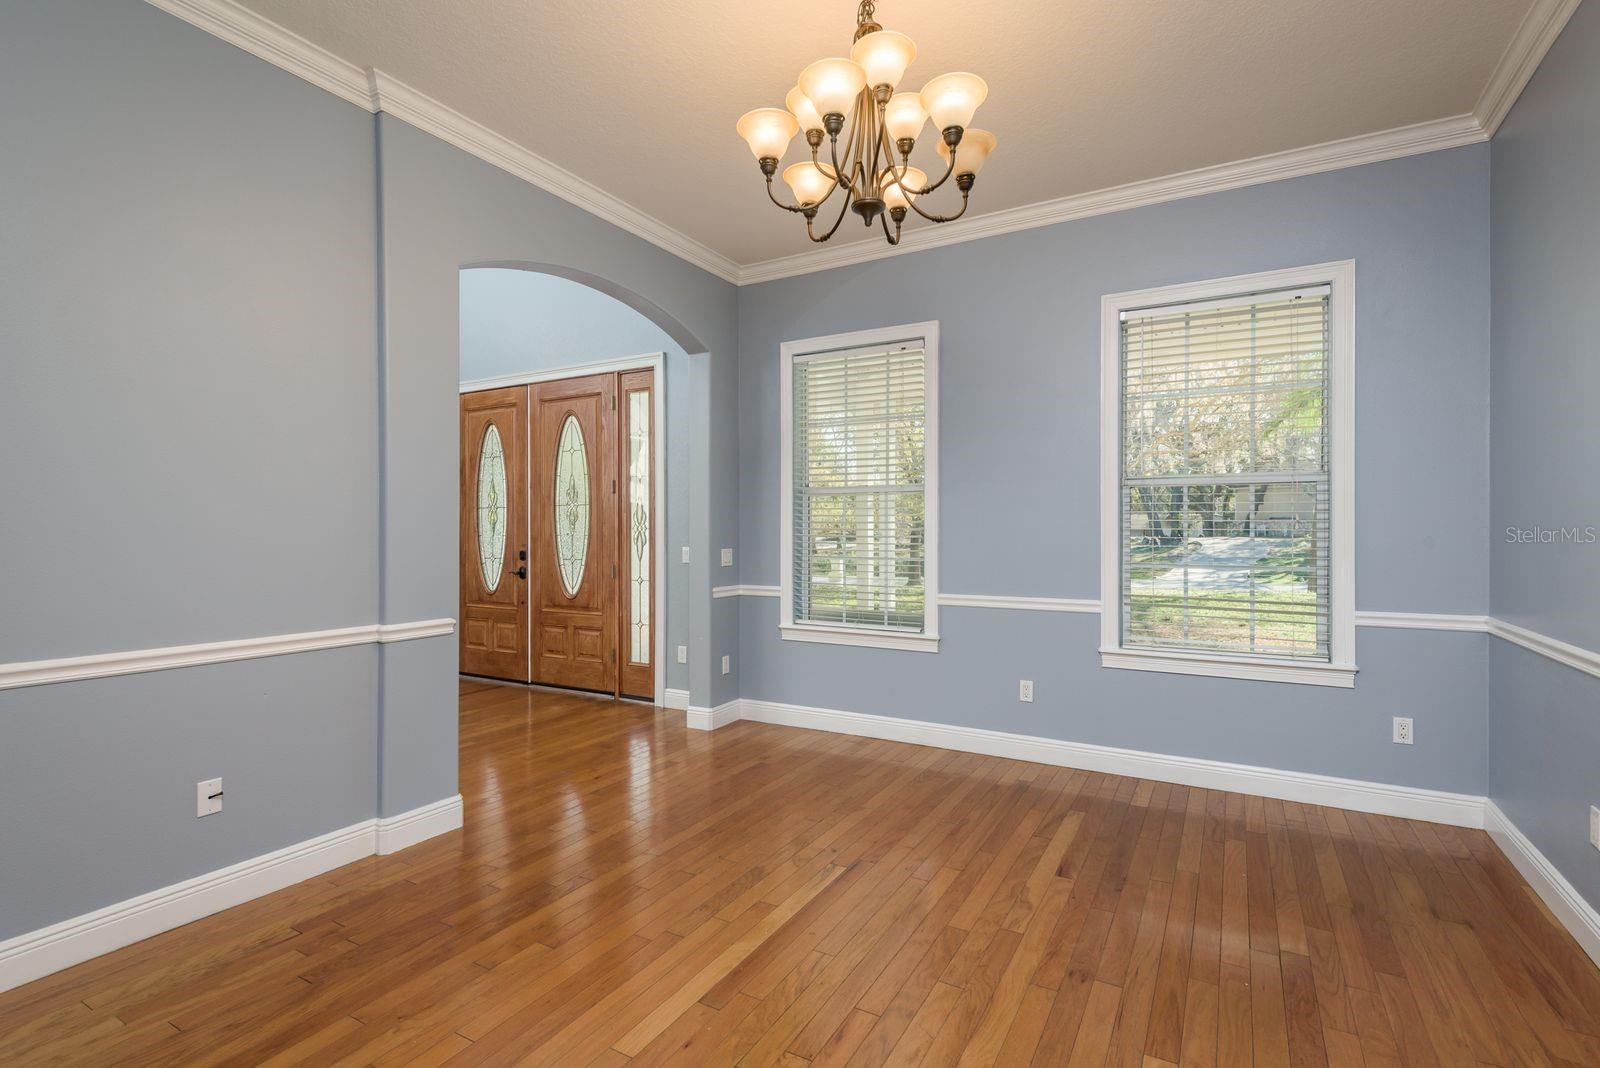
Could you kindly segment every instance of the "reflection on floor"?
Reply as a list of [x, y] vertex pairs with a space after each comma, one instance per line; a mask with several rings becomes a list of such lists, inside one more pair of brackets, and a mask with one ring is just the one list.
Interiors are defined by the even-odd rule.
[[461, 686], [461, 775], [466, 828], [391, 857], [369, 859], [0, 996], [0, 1063], [30, 1063], [741, 1064], [1498, 1064], [1600, 1064], [1600, 975], [1483, 833], [886, 742], [742, 722], [711, 734], [684, 730], [681, 712], [469, 681]]

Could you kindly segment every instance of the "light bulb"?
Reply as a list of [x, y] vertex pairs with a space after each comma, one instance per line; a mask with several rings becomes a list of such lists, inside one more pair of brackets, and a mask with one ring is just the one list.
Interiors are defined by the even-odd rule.
[[927, 182], [927, 175], [917, 167], [907, 167], [899, 181], [894, 180], [894, 170], [886, 170], [882, 177], [884, 184], [881, 190], [881, 195], [887, 209], [910, 207], [908, 203], [918, 195], [910, 190], [926, 188]]
[[807, 161], [786, 167], [782, 177], [794, 193], [797, 203], [803, 206], [819, 204], [828, 194], [835, 183], [834, 172], [831, 167]]
[[819, 114], [825, 117], [831, 114], [848, 115], [858, 95], [866, 84], [866, 75], [860, 66], [851, 60], [840, 58], [828, 58], [813, 63], [803, 70], [799, 79], [799, 88], [810, 100]]
[[936, 128], [941, 131], [953, 127], [965, 128], [970, 124], [977, 108], [985, 101], [988, 91], [985, 81], [970, 73], [958, 72], [939, 76], [927, 83], [921, 92], [921, 100]]
[[[965, 131], [956, 151], [954, 174], [977, 174], [982, 168], [986, 160], [997, 144], [997, 137], [989, 131], [973, 128]], [[941, 140], [938, 147], [941, 158], [948, 162], [950, 155], [950, 147]]]
[[911, 92], [895, 93], [886, 104], [884, 112], [884, 124], [892, 141], [914, 140], [919, 134], [928, 117], [919, 94]]
[[896, 86], [917, 54], [916, 47], [909, 37], [894, 31], [878, 30], [862, 37], [852, 46], [851, 59], [865, 71], [865, 85], [875, 87], [882, 85]]
[[824, 130], [824, 125], [821, 116], [811, 101], [797, 85], [789, 91], [785, 98], [785, 105], [798, 121], [801, 131]]
[[757, 161], [764, 158], [781, 159], [798, 129], [798, 121], [787, 110], [776, 108], [759, 108], [746, 113], [737, 121], [736, 130], [746, 141]]

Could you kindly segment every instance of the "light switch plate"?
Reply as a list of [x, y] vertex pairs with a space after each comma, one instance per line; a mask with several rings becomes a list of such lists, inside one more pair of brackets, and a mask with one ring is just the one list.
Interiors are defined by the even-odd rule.
[[683, 546], [681, 549], [681, 561], [686, 564], [690, 562], [690, 546]]
[[721, 673], [724, 675], [729, 675], [731, 668], [731, 657], [725, 654], [721, 659]]
[[733, 562], [733, 549], [725, 546], [721, 551], [721, 566], [726, 567], [732, 566]]
[[222, 808], [222, 778], [199, 781], [196, 785], [196, 792], [197, 818], [220, 812]]
[[677, 662], [683, 664], [687, 662], [687, 645], [677, 645]]
[[1591, 806], [1589, 810], [1589, 832], [1590, 844], [1600, 851], [1600, 807]]

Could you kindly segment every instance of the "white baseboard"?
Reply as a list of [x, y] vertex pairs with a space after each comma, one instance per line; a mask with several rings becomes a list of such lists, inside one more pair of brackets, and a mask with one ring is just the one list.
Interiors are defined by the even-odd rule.
[[375, 852], [379, 855], [389, 855], [431, 838], [463, 827], [463, 798], [460, 794], [390, 817], [375, 820]]
[[1483, 827], [1484, 797], [1125, 749], [891, 717], [823, 709], [746, 698], [740, 701], [736, 718], [916, 744], [1053, 765], [1149, 779], [1474, 828]]
[[1600, 966], [1600, 915], [1491, 799], [1485, 802], [1485, 828], [1508, 859], [1596, 964]]
[[668, 688], [665, 692], [665, 708], [680, 710], [687, 710], [690, 706], [690, 692], [686, 690]]
[[60, 970], [284, 888], [376, 853], [390, 853], [461, 825], [460, 795], [385, 820], [371, 819], [138, 896], [62, 922], [0, 942], [0, 991], [8, 990]]
[[712, 708], [688, 706], [686, 714], [686, 725], [689, 729], [704, 730], [715, 730], [736, 721], [741, 718], [741, 700], [733, 699]]

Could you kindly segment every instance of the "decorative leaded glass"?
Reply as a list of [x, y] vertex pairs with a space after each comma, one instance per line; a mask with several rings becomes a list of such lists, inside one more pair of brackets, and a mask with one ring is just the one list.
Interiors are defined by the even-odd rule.
[[491, 424], [486, 429], [481, 447], [477, 481], [477, 531], [480, 568], [487, 591], [495, 591], [502, 576], [506, 541], [507, 493], [505, 462], [501, 438], [495, 425]]
[[554, 478], [554, 525], [556, 557], [563, 587], [568, 598], [576, 596], [583, 577], [588, 550], [590, 521], [589, 479], [585, 442], [576, 415], [569, 414], [562, 427], [558, 441]]
[[650, 564], [651, 393], [641, 389], [628, 393], [629, 462], [628, 466], [630, 579], [630, 663], [650, 664], [651, 569]]

